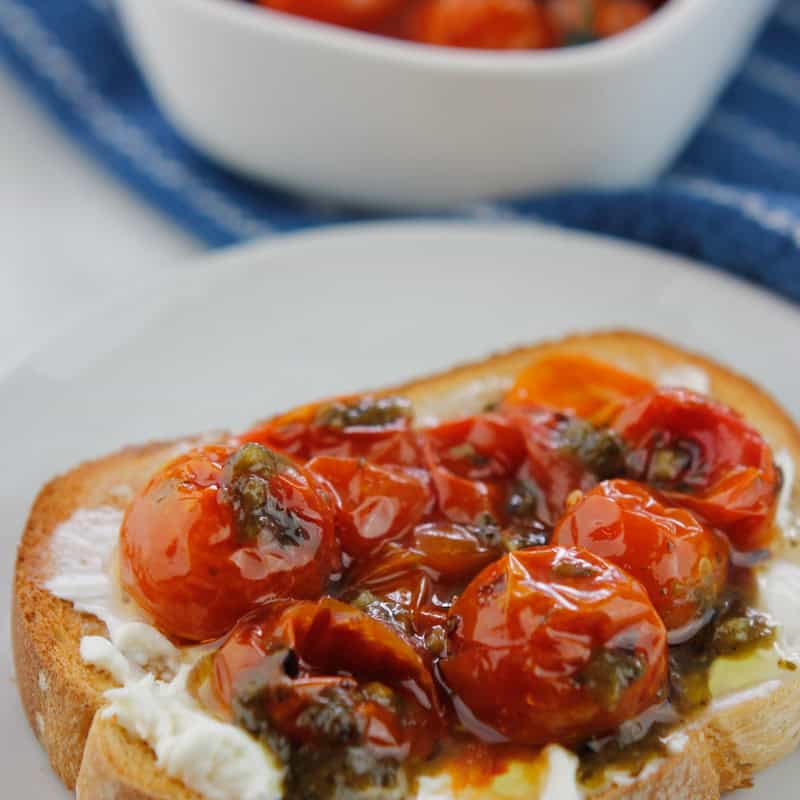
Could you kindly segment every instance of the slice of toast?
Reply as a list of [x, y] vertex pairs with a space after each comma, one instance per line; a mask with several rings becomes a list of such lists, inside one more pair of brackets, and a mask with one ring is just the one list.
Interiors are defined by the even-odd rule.
[[[78, 649], [81, 636], [106, 633], [104, 624], [50, 594], [43, 586], [55, 569], [49, 543], [55, 528], [78, 509], [105, 506], [124, 508], [129, 498], [120, 492], [121, 485], [135, 491], [175, 452], [175, 441], [134, 447], [80, 466], [46, 484], [35, 501], [18, 551], [13, 602], [13, 639], [18, 685], [29, 722], [48, 754], [53, 767], [68, 788], [76, 787], [81, 800], [148, 800], [200, 797], [158, 769], [151, 749], [112, 721], [96, 714], [112, 681], [108, 675], [83, 663]], [[475, 412], [504, 393], [519, 372], [541, 354], [563, 352], [588, 354], [657, 381], [667, 371], [691, 366], [702, 370], [710, 381], [710, 395], [740, 411], [764, 435], [776, 451], [786, 449], [800, 465], [800, 430], [772, 398], [745, 378], [705, 358], [649, 336], [620, 330], [570, 337], [498, 355], [379, 392], [402, 393], [412, 401], [419, 419], [452, 417]], [[754, 774], [800, 745], [800, 670], [781, 681], [770, 681], [747, 691], [718, 700], [687, 724], [688, 744], [679, 752], [664, 758], [630, 784], [611, 787], [593, 796], [631, 800], [649, 798], [717, 798], [722, 791], [749, 784]], [[800, 515], [800, 485], [793, 486], [791, 508]]]

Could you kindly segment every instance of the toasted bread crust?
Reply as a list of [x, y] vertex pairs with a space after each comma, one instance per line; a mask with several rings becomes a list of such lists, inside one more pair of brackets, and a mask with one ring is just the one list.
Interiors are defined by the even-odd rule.
[[[50, 594], [42, 586], [53, 571], [48, 543], [56, 527], [78, 509], [104, 505], [124, 508], [128, 499], [119, 489], [139, 490], [156, 468], [175, 453], [175, 441], [130, 448], [82, 465], [46, 484], [36, 499], [19, 547], [15, 575], [12, 630], [18, 685], [27, 717], [61, 780], [84, 800], [199, 800], [199, 796], [158, 770], [151, 750], [112, 721], [95, 714], [103, 703], [102, 692], [113, 684], [108, 676], [80, 661], [79, 642], [83, 635], [106, 632], [104, 624]], [[711, 395], [741, 411], [777, 449], [786, 448], [800, 465], [800, 431], [779, 404], [749, 380], [703, 356], [687, 352], [659, 339], [627, 331], [610, 331], [576, 336], [519, 349], [378, 392], [404, 394], [412, 400], [420, 417], [450, 416], [480, 410], [487, 398], [477, 387], [488, 381], [498, 394], [535, 358], [558, 351], [585, 353], [655, 380], [667, 368], [690, 365], [703, 370], [711, 380]], [[800, 674], [715, 703], [690, 723], [686, 749], [661, 760], [633, 783], [611, 788], [596, 796], [606, 800], [648, 800], [684, 798], [711, 800], [726, 790], [749, 784], [754, 774], [800, 745]], [[794, 485], [793, 508], [800, 509], [800, 487]]]
[[105, 625], [92, 616], [76, 612], [70, 604], [51, 595], [42, 585], [52, 574], [48, 542], [56, 527], [78, 509], [103, 505], [123, 508], [127, 499], [121, 492], [123, 486], [133, 492], [141, 487], [155, 468], [174, 451], [174, 443], [155, 443], [147, 446], [128, 448], [105, 458], [83, 464], [64, 475], [51, 480], [40, 492], [35, 501], [19, 547], [16, 564], [12, 618], [13, 645], [18, 686], [28, 720], [48, 754], [53, 768], [69, 789], [75, 786], [84, 747], [95, 713], [102, 703], [102, 692], [113, 685], [109, 677], [83, 663], [78, 652], [80, 639], [87, 634], [107, 634]]

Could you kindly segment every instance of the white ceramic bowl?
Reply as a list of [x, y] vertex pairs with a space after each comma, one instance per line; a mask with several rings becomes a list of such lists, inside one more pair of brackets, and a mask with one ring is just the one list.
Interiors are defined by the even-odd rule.
[[504, 53], [458, 50], [396, 41], [315, 23], [232, 0], [116, 0], [130, 45], [163, 111], [182, 134], [200, 150], [240, 173], [307, 193], [379, 207], [431, 208], [532, 191], [575, 186], [625, 186], [655, 176], [679, 150], [748, 46], [776, 0], [671, 0], [653, 17], [628, 32], [598, 43], [553, 51]]

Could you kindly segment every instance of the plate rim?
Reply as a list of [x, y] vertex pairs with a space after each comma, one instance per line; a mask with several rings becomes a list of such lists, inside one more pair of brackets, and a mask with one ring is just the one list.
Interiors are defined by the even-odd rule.
[[672, 268], [695, 274], [703, 283], [716, 284], [742, 296], [749, 294], [775, 307], [790, 317], [795, 316], [800, 326], [800, 305], [771, 289], [728, 271], [723, 267], [662, 248], [603, 233], [568, 227], [542, 220], [499, 219], [481, 220], [451, 219], [408, 219], [387, 221], [383, 220], [335, 223], [281, 233], [167, 262], [159, 273], [132, 279], [130, 283], [109, 293], [84, 317], [70, 320], [50, 334], [31, 351], [0, 374], [0, 389], [41, 358], [45, 358], [56, 342], [62, 342], [90, 328], [97, 320], [115, 309], [129, 307], [132, 293], [163, 286], [175, 292], [175, 283], [183, 278], [209, 274], [218, 271], [256, 265], [259, 260], [274, 257], [284, 249], [291, 250], [328, 241], [334, 243], [363, 238], [441, 236], [465, 237], [490, 235], [539, 236], [577, 244], [594, 245], [609, 252], [616, 250], [631, 255], [638, 253], [659, 269]]

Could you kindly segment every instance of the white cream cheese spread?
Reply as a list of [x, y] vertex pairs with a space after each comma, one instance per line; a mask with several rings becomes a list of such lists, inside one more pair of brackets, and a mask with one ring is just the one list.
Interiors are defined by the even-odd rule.
[[72, 602], [77, 610], [91, 614], [106, 623], [110, 637], [85, 636], [80, 643], [82, 660], [109, 673], [120, 686], [104, 693], [108, 704], [100, 713], [115, 720], [130, 733], [144, 740], [154, 751], [158, 765], [167, 773], [210, 800], [278, 800], [282, 795], [284, 772], [274, 755], [239, 727], [218, 720], [203, 710], [188, 691], [186, 683], [192, 665], [203, 652], [201, 648], [178, 649], [156, 629], [144, 622], [134, 604], [120, 596], [112, 568], [123, 513], [113, 508], [80, 509], [54, 531], [51, 546], [56, 572], [44, 585], [53, 595]]

